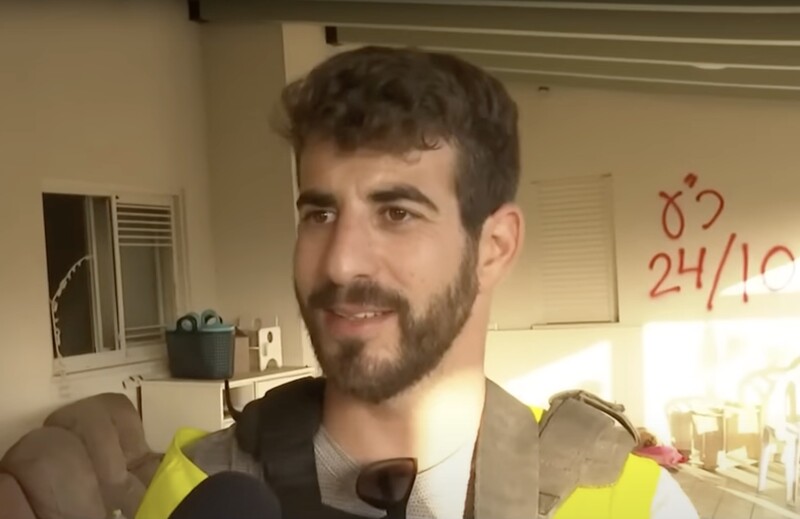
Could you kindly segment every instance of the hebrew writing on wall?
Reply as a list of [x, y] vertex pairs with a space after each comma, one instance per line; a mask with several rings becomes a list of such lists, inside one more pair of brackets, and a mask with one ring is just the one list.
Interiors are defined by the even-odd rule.
[[[704, 183], [701, 174], [688, 173], [681, 182], [657, 193], [661, 209], [658, 227], [662, 245], [651, 257], [647, 266], [650, 273], [649, 297], [654, 300], [678, 299], [689, 291], [697, 291], [703, 296], [706, 311], [713, 311], [720, 295], [736, 295], [743, 304], [748, 304], [752, 293], [762, 294], [788, 292], [796, 282], [795, 253], [790, 244], [778, 242], [763, 244], [761, 239], [756, 246], [751, 243], [754, 237], [737, 230], [745, 223], [748, 229], [759, 229], [752, 223], [764, 214], [759, 208], [734, 207], [727, 202], [724, 190]], [[725, 286], [721, 281], [733, 277], [739, 281]], [[686, 236], [693, 236], [691, 242], [700, 244], [688, 246]], [[737, 218], [726, 218], [734, 213]]]

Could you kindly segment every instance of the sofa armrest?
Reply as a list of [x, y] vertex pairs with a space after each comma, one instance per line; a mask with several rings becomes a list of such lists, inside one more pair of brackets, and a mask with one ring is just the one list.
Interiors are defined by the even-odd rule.
[[2, 470], [13, 476], [21, 487], [31, 508], [38, 519], [106, 519], [107, 515], [95, 472], [84, 446], [78, 437], [64, 429], [52, 427], [42, 427], [29, 432], [8, 450], [0, 462]]
[[28, 501], [17, 481], [11, 475], [0, 472], [0, 503], [3, 503], [0, 507], [0, 519], [36, 519]]

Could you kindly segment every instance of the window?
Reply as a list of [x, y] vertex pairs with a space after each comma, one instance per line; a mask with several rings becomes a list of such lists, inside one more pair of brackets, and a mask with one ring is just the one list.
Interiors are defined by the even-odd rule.
[[70, 372], [118, 365], [157, 358], [165, 354], [165, 325], [174, 321], [182, 305], [177, 230], [175, 197], [44, 193], [43, 205], [53, 349], [57, 370]]
[[615, 248], [612, 203], [612, 180], [609, 174], [584, 177], [534, 182], [534, 207], [532, 241], [539, 287], [541, 287], [542, 305], [536, 324], [596, 323], [618, 321]]

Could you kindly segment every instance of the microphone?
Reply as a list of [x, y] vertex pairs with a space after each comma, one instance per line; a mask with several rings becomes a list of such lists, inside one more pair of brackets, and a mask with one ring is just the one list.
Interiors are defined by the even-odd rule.
[[168, 519], [281, 519], [281, 510], [278, 498], [267, 484], [247, 474], [239, 472], [226, 471], [211, 475], [200, 483], [184, 498], [170, 515]]

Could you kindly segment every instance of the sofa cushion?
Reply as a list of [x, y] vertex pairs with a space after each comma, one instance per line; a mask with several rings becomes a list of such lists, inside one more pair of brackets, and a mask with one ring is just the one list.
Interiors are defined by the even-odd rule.
[[125, 395], [117, 393], [103, 393], [79, 400], [55, 411], [44, 422], [46, 426], [57, 426], [69, 430], [82, 440], [93, 464], [107, 509], [112, 510], [120, 509], [126, 517], [134, 517], [146, 489], [161, 458], [151, 451], [146, 442], [140, 417], [132, 403]]
[[107, 515], [94, 469], [82, 442], [74, 435], [64, 429], [51, 427], [42, 427], [29, 432], [8, 450], [0, 462], [0, 468], [14, 477], [23, 491], [35, 515], [40, 519], [105, 519]]
[[0, 519], [37, 519], [31, 509], [26, 497], [16, 480], [8, 474], [0, 473]]

